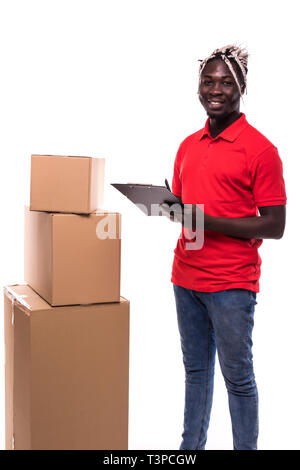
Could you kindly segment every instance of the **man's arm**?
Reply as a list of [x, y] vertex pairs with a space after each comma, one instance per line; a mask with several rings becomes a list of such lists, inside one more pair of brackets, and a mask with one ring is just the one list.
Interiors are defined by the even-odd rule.
[[270, 206], [258, 207], [261, 216], [242, 218], [227, 218], [210, 216], [204, 213], [204, 229], [221, 233], [225, 235], [239, 238], [252, 239], [250, 238], [265, 239], [280, 239], [283, 235], [285, 227], [286, 215], [286, 205], [279, 205], [275, 206]]
[[280, 239], [283, 235], [285, 227], [286, 215], [286, 206], [284, 205], [258, 207], [259, 211], [261, 215], [252, 217], [240, 218], [227, 218], [211, 216], [202, 212], [200, 208], [196, 205], [181, 205], [170, 206], [167, 204], [162, 204], [163, 213], [173, 221], [177, 221], [182, 223], [182, 217], [184, 221], [183, 225], [194, 230], [197, 228], [203, 229], [203, 220], [205, 230], [218, 232], [231, 237], [249, 239], [253, 238], [262, 239]]

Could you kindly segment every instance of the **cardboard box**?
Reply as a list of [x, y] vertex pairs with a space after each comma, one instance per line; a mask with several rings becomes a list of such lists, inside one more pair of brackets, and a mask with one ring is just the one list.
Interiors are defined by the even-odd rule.
[[30, 210], [34, 210], [59, 212], [88, 214], [102, 207], [103, 202], [104, 182], [104, 173], [105, 159], [101, 158], [82, 157], [45, 155], [31, 155], [31, 162]]
[[128, 399], [129, 377], [129, 301], [122, 297], [118, 303], [98, 304], [83, 306], [52, 307], [35, 293], [29, 286], [21, 285], [4, 287], [5, 323], [5, 357], [6, 449], [43, 449], [128, 449]]
[[109, 302], [118, 302], [120, 295], [120, 278], [121, 244], [120, 231], [121, 217], [120, 213], [101, 212], [85, 215], [30, 211], [25, 205], [24, 258], [24, 280], [42, 297], [53, 306]]

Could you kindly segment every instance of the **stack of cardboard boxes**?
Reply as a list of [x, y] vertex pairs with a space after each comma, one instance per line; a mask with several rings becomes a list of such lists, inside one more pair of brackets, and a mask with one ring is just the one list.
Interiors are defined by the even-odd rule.
[[104, 181], [104, 160], [87, 157], [70, 157], [33, 155], [31, 162], [31, 185], [30, 208], [25, 207], [25, 233], [24, 270], [25, 284], [4, 287], [5, 315], [5, 371], [6, 393], [6, 449], [128, 449], [129, 329], [129, 301], [120, 296], [121, 214], [97, 209], [102, 206]]

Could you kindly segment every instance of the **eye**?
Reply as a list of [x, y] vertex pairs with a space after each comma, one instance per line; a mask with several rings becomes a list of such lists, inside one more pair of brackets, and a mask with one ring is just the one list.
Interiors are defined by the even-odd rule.
[[212, 81], [210, 80], [204, 80], [203, 84], [204, 82], [204, 85], [208, 85], [212, 83]]
[[222, 82], [227, 86], [232, 86], [233, 84], [234, 83], [227, 81]]

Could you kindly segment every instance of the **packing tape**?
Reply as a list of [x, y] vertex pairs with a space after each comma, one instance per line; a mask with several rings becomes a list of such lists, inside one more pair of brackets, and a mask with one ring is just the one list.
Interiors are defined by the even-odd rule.
[[[28, 315], [30, 315], [31, 307], [25, 300], [25, 298], [29, 296], [27, 295], [19, 295], [14, 292], [12, 288], [7, 286], [8, 287], [4, 287], [4, 292], [11, 301], [12, 303], [12, 325], [14, 322], [14, 306], [17, 304], [18, 307]], [[21, 284], [16, 284], [19, 285]]]

